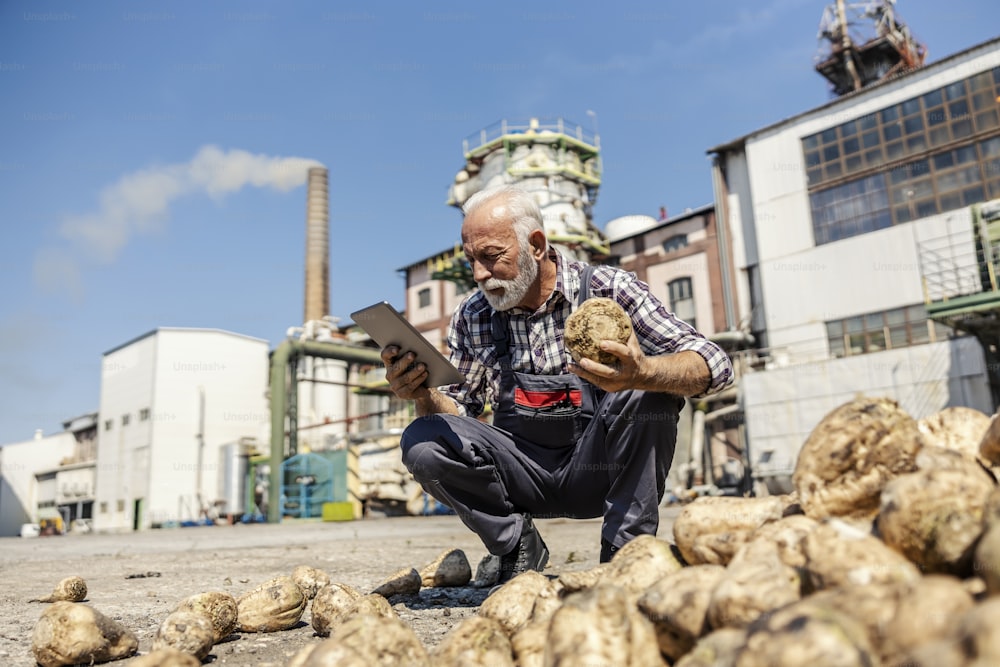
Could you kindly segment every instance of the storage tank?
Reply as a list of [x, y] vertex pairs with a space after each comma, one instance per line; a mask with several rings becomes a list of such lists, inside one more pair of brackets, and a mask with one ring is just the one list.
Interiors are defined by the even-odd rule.
[[298, 424], [300, 431], [298, 435], [299, 451], [316, 451], [324, 448], [328, 436], [342, 434], [347, 431], [347, 374], [348, 364], [344, 361], [305, 356], [299, 363], [298, 390]]
[[616, 241], [655, 227], [658, 223], [656, 219], [650, 216], [642, 215], [627, 215], [612, 220], [607, 223], [605, 227], [605, 233], [610, 243]]
[[218, 487], [220, 494], [220, 505], [218, 509], [220, 515], [239, 517], [246, 513], [247, 483], [249, 467], [249, 448], [245, 443], [237, 442], [223, 445], [220, 449], [219, 480]]

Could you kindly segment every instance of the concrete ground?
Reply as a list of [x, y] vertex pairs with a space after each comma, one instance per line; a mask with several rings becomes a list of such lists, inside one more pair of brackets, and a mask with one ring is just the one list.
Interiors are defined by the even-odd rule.
[[[453, 516], [383, 517], [345, 523], [302, 522], [183, 528], [114, 535], [103, 534], [24, 538], [0, 538], [0, 645], [0, 664], [12, 667], [35, 665], [30, 648], [33, 628], [45, 605], [27, 600], [47, 595], [60, 579], [76, 574], [88, 583], [87, 603], [138, 634], [140, 655], [149, 651], [157, 627], [180, 600], [194, 593], [217, 590], [239, 596], [273, 577], [290, 574], [297, 565], [309, 565], [325, 570], [335, 582], [349, 584], [367, 593], [386, 577], [405, 567], [421, 568], [446, 549], [459, 548], [465, 551], [473, 571], [486, 552], [480, 541]], [[430, 650], [459, 620], [475, 614], [487, 591], [470, 587], [455, 589], [422, 589], [418, 595], [391, 598], [392, 606]], [[322, 640], [312, 631], [308, 608], [297, 628], [266, 634], [239, 634], [215, 647], [204, 663], [217, 665], [276, 666], [285, 665], [302, 646]], [[598, 563], [600, 520], [535, 520], [552, 554], [545, 574], [587, 569]], [[662, 508], [659, 536], [672, 542], [671, 525], [680, 508]]]

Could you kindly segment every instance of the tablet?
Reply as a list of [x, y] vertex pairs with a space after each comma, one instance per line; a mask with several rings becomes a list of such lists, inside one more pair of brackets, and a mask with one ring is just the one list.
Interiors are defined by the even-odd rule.
[[360, 327], [382, 348], [392, 345], [400, 347], [403, 352], [410, 351], [416, 355], [416, 361], [426, 365], [428, 372], [427, 386], [434, 387], [464, 382], [464, 376], [389, 303], [384, 301], [352, 313], [350, 318]]

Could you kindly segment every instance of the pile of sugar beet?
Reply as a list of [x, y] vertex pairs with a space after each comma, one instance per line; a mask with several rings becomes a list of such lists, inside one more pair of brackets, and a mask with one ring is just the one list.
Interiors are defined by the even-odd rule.
[[[425, 647], [407, 624], [400, 620], [386, 598], [419, 590], [421, 586], [465, 586], [471, 581], [471, 567], [461, 550], [447, 551], [420, 571], [405, 568], [368, 594], [332, 580], [327, 573], [302, 566], [235, 599], [227, 593], [206, 592], [181, 601], [158, 629], [151, 652], [131, 661], [131, 665], [199, 665], [215, 644], [235, 632], [276, 632], [298, 624], [311, 600], [309, 617], [317, 638], [289, 661], [289, 667], [431, 666], [462, 667], [545, 666], [812, 667], [896, 665], [935, 667], [1000, 665], [1000, 493], [993, 467], [1000, 466], [1000, 418], [965, 408], [949, 408], [917, 422], [889, 398], [859, 398], [830, 412], [804, 442], [793, 473], [794, 493], [761, 498], [703, 497], [686, 504], [674, 522], [672, 542], [651, 536], [638, 537], [617, 552], [610, 563], [553, 577], [531, 571], [518, 576], [486, 598], [475, 616], [460, 621], [432, 650]], [[42, 666], [105, 662], [137, 654], [136, 635], [83, 603], [57, 600], [42, 614], [33, 634], [35, 658]]]

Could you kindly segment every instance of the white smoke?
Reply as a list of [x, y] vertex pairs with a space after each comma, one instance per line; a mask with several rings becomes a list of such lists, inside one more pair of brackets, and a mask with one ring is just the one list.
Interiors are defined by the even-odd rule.
[[75, 265], [67, 265], [71, 257], [102, 263], [111, 263], [117, 258], [132, 236], [154, 230], [168, 219], [170, 205], [181, 197], [201, 193], [220, 199], [247, 186], [270, 188], [284, 192], [306, 183], [308, 167], [323, 166], [315, 160], [298, 157], [277, 157], [251, 153], [241, 150], [224, 151], [216, 146], [210, 145], [201, 148], [189, 162], [152, 167], [127, 174], [101, 191], [99, 210], [90, 214], [68, 216], [59, 224], [58, 235], [70, 244], [70, 248], [44, 248], [35, 256], [35, 282], [45, 287], [66, 286], [65, 279], [80, 272]]

